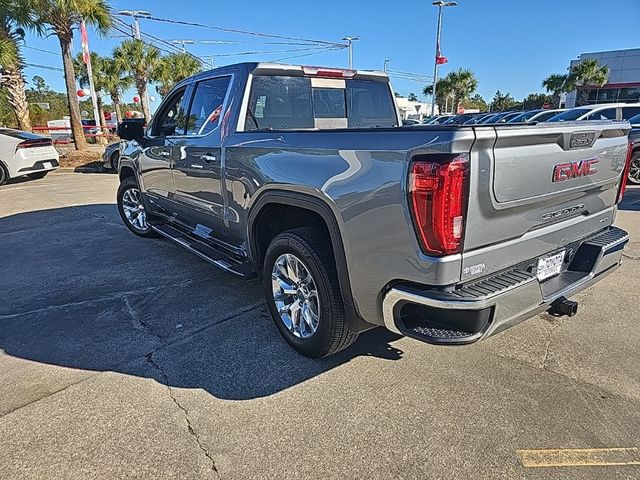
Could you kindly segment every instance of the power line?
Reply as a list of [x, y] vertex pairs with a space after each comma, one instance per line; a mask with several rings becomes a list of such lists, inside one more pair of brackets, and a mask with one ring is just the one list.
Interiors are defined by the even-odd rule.
[[297, 55], [290, 56], [278, 58], [273, 60], [269, 60], [272, 62], [278, 62], [291, 59], [303, 57], [327, 52], [332, 51], [340, 50], [344, 48], [344, 46], [340, 46], [342, 47], [326, 47], [323, 49], [319, 51]]
[[215, 26], [179, 20], [167, 19], [151, 16], [144, 16], [145, 20], [150, 20], [160, 22], [183, 25], [200, 28], [204, 28], [232, 33], [255, 36], [269, 38], [273, 38], [297, 41], [334, 46], [342, 46], [343, 44], [328, 41], [309, 39], [273, 34], [269, 34], [258, 32]]
[[55, 52], [48, 50], [43, 49], [26, 45], [22, 45], [22, 48], [24, 48], [49, 54], [57, 56], [59, 56], [62, 54], [59, 52]]
[[64, 72], [63, 68], [45, 65], [26, 63], [25, 62], [25, 66], [36, 68], [46, 69], [48, 70]]

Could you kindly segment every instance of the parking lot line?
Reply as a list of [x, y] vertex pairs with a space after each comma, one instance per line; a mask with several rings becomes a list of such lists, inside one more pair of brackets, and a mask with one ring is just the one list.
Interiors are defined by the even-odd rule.
[[528, 450], [517, 450], [516, 453], [519, 457], [524, 467], [532, 468], [543, 467], [593, 466], [640, 465], [640, 450], [636, 447], [629, 448], [609, 448], [587, 449], [550, 449]]

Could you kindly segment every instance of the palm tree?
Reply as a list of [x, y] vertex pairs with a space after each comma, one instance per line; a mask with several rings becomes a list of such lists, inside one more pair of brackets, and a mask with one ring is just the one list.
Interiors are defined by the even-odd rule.
[[109, 95], [113, 103], [118, 121], [122, 121], [122, 116], [121, 99], [122, 92], [132, 87], [134, 83], [132, 77], [125, 75], [126, 71], [122, 63], [110, 58], [102, 58], [102, 87]]
[[552, 74], [542, 81], [542, 86], [546, 91], [552, 95], [554, 105], [559, 107], [561, 93], [566, 93], [567, 89], [568, 76], [565, 74]]
[[23, 59], [20, 52], [20, 45], [25, 35], [24, 27], [39, 31], [40, 27], [28, 5], [22, 2], [13, 0], [0, 0], [0, 72], [2, 76], [2, 84], [6, 89], [8, 101], [15, 115], [18, 128], [22, 130], [31, 130], [31, 124], [29, 114], [29, 106], [26, 99], [23, 71]]
[[[459, 107], [463, 101], [469, 98], [475, 91], [478, 85], [478, 81], [474, 73], [467, 69], [461, 69], [449, 73], [437, 82], [436, 91], [437, 95], [436, 98], [440, 111], [442, 111], [444, 100], [449, 97], [453, 97], [455, 109]], [[427, 86], [424, 90], [425, 95], [430, 95], [432, 91], [432, 86]]]
[[[92, 51], [90, 55], [91, 61], [93, 81], [96, 94], [97, 107], [100, 119], [96, 119], [96, 126], [105, 126], [104, 117], [104, 113], [102, 97], [102, 93], [104, 89], [103, 79], [105, 78], [103, 64], [105, 58]], [[83, 89], [90, 85], [87, 66], [84, 62], [82, 53], [80, 51], [74, 59], [74, 68], [76, 73], [76, 77], [78, 82]]]
[[157, 83], [156, 89], [159, 95], [165, 97], [176, 84], [182, 80], [195, 74], [202, 70], [202, 64], [197, 58], [187, 53], [174, 53], [161, 58], [156, 67], [153, 73], [154, 78]]
[[[453, 92], [451, 84], [448, 78], [444, 77], [437, 81], [436, 90], [436, 102], [438, 106], [438, 110], [441, 114], [445, 112], [448, 101], [447, 99], [451, 97]], [[423, 93], [428, 96], [433, 94], [433, 84], [424, 87]]]
[[135, 39], [122, 42], [114, 51], [114, 58], [122, 67], [127, 69], [134, 77], [136, 89], [139, 95], [142, 106], [145, 119], [148, 124], [151, 119], [150, 107], [147, 102], [148, 96], [148, 84], [154, 77], [154, 73], [160, 60], [160, 51], [155, 47], [146, 44], [140, 40]]
[[591, 87], [601, 87], [607, 83], [610, 69], [606, 66], [599, 66], [597, 59], [587, 59], [582, 61], [577, 65], [571, 68], [567, 81], [570, 91], [574, 90], [578, 90], [581, 105], [587, 104], [589, 100], [589, 91]]
[[79, 104], [76, 93], [76, 80], [73, 60], [71, 52], [72, 48], [73, 32], [84, 19], [85, 24], [95, 26], [100, 33], [106, 33], [112, 23], [110, 8], [104, 0], [18, 0], [30, 5], [31, 9], [37, 13], [38, 21], [49, 26], [50, 30], [58, 37], [62, 53], [65, 81], [69, 105], [70, 121], [76, 150], [85, 150], [87, 146], [83, 131]]

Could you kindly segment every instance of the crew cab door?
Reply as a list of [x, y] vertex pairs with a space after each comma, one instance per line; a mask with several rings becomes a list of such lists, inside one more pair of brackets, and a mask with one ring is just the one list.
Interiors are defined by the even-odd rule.
[[160, 211], [166, 210], [170, 212], [172, 208], [172, 201], [175, 191], [171, 169], [175, 161], [180, 155], [180, 148], [184, 140], [185, 121], [184, 112], [187, 106], [185, 93], [186, 89], [182, 88], [174, 92], [163, 102], [149, 127], [139, 158], [139, 163], [141, 182], [147, 197], [151, 203], [153, 208]]
[[223, 196], [221, 135], [219, 126], [231, 78], [230, 76], [221, 76], [198, 81], [192, 87], [192, 92], [187, 116], [185, 142], [180, 148], [180, 155], [176, 158], [173, 168], [173, 179], [175, 186], [175, 200], [179, 205], [180, 220], [196, 234], [206, 239], [224, 241], [226, 237], [224, 233], [224, 205]]

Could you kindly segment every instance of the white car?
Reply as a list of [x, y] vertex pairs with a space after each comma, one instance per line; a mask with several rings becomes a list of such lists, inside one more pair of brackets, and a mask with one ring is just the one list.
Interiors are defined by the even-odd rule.
[[39, 179], [44, 177], [51, 171], [59, 168], [59, 156], [53, 145], [51, 138], [33, 134], [28, 132], [4, 128], [0, 128], [0, 186], [10, 179], [22, 176], [27, 176], [34, 179]]
[[555, 116], [548, 120], [550, 122], [575, 121], [590, 120], [626, 120], [640, 113], [640, 103], [612, 103], [608, 104], [596, 104], [577, 107], [567, 110]]

